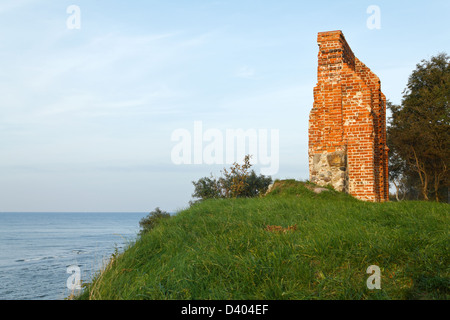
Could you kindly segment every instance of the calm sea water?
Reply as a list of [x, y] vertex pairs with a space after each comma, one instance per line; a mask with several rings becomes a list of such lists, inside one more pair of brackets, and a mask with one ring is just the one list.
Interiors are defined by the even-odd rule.
[[139, 230], [139, 221], [149, 213], [0, 213], [0, 300], [56, 300], [66, 298], [71, 292], [67, 286], [67, 281], [72, 274], [67, 272], [70, 266], [78, 266], [83, 281], [89, 281], [116, 250], [123, 251], [130, 243], [134, 241]]

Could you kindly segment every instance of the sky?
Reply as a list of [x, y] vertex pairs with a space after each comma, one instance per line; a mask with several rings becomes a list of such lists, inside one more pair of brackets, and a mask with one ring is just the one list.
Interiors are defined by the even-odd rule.
[[[313, 104], [313, 89], [317, 81], [317, 32], [341, 30], [356, 56], [380, 77], [383, 92], [391, 102], [399, 104], [409, 76], [419, 62], [441, 52], [450, 52], [449, 1], [377, 1], [293, 1], [241, 0], [237, 1], [189, 0], [130, 1], [108, 0], [0, 0], [0, 149], [0, 212], [149, 212], [157, 207], [172, 212], [186, 208], [194, 190], [192, 182], [209, 175], [220, 176], [222, 168], [231, 166], [225, 160], [212, 163], [205, 158], [195, 161], [195, 150], [205, 152], [209, 143], [223, 142], [223, 151], [227, 154], [227, 131], [240, 130], [257, 132], [258, 146], [265, 146], [274, 168], [272, 179], [308, 180], [308, 117]], [[188, 146], [192, 146], [191, 162], [178, 163], [173, 151]], [[259, 174], [265, 166], [260, 148], [252, 167]], [[368, 10], [375, 5], [378, 11]]]

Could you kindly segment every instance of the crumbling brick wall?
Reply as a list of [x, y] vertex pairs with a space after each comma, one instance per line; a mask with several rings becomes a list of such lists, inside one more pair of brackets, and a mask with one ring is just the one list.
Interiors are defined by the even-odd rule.
[[387, 201], [389, 193], [388, 172], [388, 149], [386, 145], [386, 98], [382, 92], [379, 78], [356, 57], [347, 43], [341, 31], [331, 31], [318, 33], [319, 54], [318, 59], [318, 81], [314, 91], [314, 105], [310, 114], [309, 129], [309, 155], [310, 181], [322, 186], [330, 184], [337, 190], [347, 192], [361, 200], [378, 202]]

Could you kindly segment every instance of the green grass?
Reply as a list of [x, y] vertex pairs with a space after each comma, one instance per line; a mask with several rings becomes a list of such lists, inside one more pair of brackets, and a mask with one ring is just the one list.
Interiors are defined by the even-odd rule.
[[[257, 300], [308, 299], [449, 299], [449, 205], [430, 202], [410, 202], [366, 203], [332, 190], [316, 194], [307, 188], [311, 184], [288, 180], [278, 182], [270, 194], [263, 198], [209, 200], [195, 205], [166, 220], [133, 244], [122, 254], [113, 256], [109, 265], [86, 288], [80, 299], [214, 299]], [[369, 274], [365, 271], [371, 264], [381, 267], [381, 290], [368, 290], [366, 283]], [[286, 228], [296, 225], [296, 229], [285, 232], [271, 232], [266, 229], [269, 224]]]

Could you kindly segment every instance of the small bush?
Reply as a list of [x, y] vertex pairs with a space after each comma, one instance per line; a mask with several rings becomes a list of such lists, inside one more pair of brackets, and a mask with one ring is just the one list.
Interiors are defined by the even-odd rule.
[[162, 219], [170, 218], [170, 214], [166, 212], [161, 210], [158, 206], [154, 211], [150, 212], [148, 216], [141, 219], [139, 223], [139, 224], [141, 228], [139, 235], [141, 236], [146, 233], [153, 229]]
[[235, 162], [229, 170], [225, 169], [222, 172], [224, 177], [214, 178], [211, 174], [211, 177], [204, 177], [193, 183], [195, 188], [194, 194], [192, 196], [199, 199], [198, 201], [214, 198], [227, 198], [250, 197], [255, 197], [264, 194], [272, 182], [272, 178], [267, 176], [261, 175], [258, 176], [253, 170], [250, 171], [251, 166], [250, 161], [251, 156], [247, 155], [244, 159], [244, 163], [241, 165]]
[[195, 187], [195, 191], [193, 195], [193, 197], [203, 199], [219, 198], [223, 197], [221, 184], [218, 180], [211, 176], [212, 177], [204, 177], [193, 183]]

